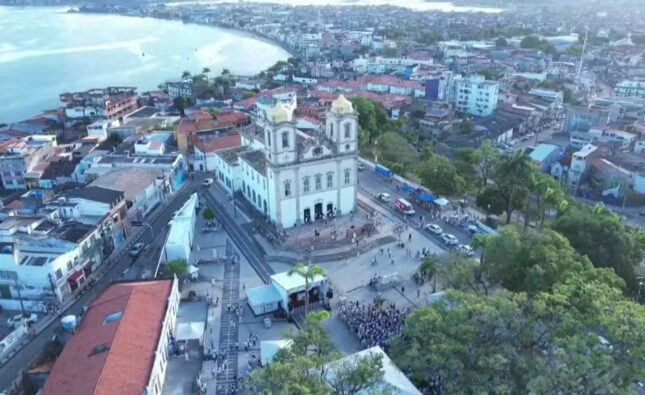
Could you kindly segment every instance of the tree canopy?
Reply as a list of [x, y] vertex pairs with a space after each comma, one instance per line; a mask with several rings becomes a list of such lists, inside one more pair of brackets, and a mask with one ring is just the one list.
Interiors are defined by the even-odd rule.
[[483, 264], [483, 268], [490, 280], [513, 292], [525, 292], [532, 294], [542, 291], [548, 291], [559, 281], [571, 276], [577, 275], [592, 268], [591, 264], [587, 258], [580, 255], [573, 249], [566, 238], [552, 230], [532, 230], [521, 232], [513, 228], [506, 228], [500, 232], [499, 236], [491, 239], [486, 245], [486, 259]]
[[586, 255], [595, 266], [612, 268], [626, 283], [630, 292], [634, 293], [637, 289], [637, 283], [635, 271], [636, 266], [645, 258], [645, 233], [640, 230], [629, 227], [623, 219], [602, 206], [591, 207], [585, 206], [575, 206], [566, 211], [553, 223], [552, 228], [566, 237], [574, 248], [581, 254]]
[[377, 394], [382, 394], [377, 385], [383, 376], [382, 359], [378, 356], [367, 356], [351, 361], [339, 361], [340, 355], [334, 348], [322, 324], [323, 320], [329, 316], [327, 312], [323, 314], [309, 314], [306, 319], [307, 323], [305, 330], [297, 332], [288, 331], [285, 336], [293, 341], [292, 345], [279, 351], [273, 362], [262, 368], [254, 371], [245, 381], [245, 386], [251, 394], [272, 395], [282, 394], [293, 395], [355, 395], [362, 391]]
[[440, 385], [445, 393], [477, 394], [482, 393], [527, 393], [546, 394], [569, 393], [633, 393], [635, 384], [645, 373], [643, 362], [645, 355], [645, 308], [622, 298], [619, 292], [604, 280], [582, 279], [574, 276], [555, 286], [550, 293], [542, 292], [529, 299], [526, 294], [501, 291], [488, 296], [450, 291], [443, 300], [416, 311], [407, 318], [402, 337], [394, 340], [392, 356], [401, 369], [410, 373], [410, 378], [420, 389], [431, 389]]
[[456, 168], [447, 158], [438, 155], [434, 155], [418, 165], [415, 172], [422, 181], [422, 184], [436, 194], [447, 196], [456, 196], [461, 194], [465, 191], [466, 183], [464, 179], [459, 173]]
[[358, 96], [351, 99], [354, 109], [359, 113], [358, 124], [365, 139], [365, 143], [371, 143], [382, 134], [389, 130], [389, 122], [387, 114], [381, 105], [373, 100]]
[[391, 164], [402, 166], [403, 174], [412, 164], [416, 163], [419, 156], [418, 152], [410, 146], [405, 138], [396, 132], [386, 132], [378, 138], [378, 142], [376, 146], [380, 161], [386, 162], [386, 166], [395, 167]]

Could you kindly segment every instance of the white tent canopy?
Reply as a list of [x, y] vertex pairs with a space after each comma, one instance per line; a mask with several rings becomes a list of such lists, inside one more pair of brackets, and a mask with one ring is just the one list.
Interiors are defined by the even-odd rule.
[[201, 341], [203, 337], [205, 329], [205, 322], [185, 322], [183, 323], [178, 323], [176, 329], [176, 340], [178, 341], [197, 340]]
[[[372, 355], [382, 355], [382, 360], [383, 376], [380, 384], [380, 388], [394, 395], [423, 395], [390, 359], [384, 351], [378, 346], [376, 346], [350, 355], [328, 364], [327, 381], [334, 381], [334, 367], [337, 366], [355, 362], [360, 358]], [[357, 395], [367, 395], [369, 391], [360, 391]]]
[[449, 202], [448, 200], [442, 197], [440, 197], [434, 201], [435, 204], [442, 207], [446, 206]]
[[289, 339], [281, 339], [279, 340], [275, 340], [261, 341], [260, 346], [260, 354], [262, 366], [266, 366], [268, 364], [272, 362], [279, 350], [290, 346], [294, 342]]

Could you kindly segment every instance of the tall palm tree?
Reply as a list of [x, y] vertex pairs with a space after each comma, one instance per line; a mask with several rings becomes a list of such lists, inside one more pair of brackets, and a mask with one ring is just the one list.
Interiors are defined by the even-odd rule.
[[205, 66], [202, 70], [202, 74], [206, 75], [210, 73], [211, 72], [210, 68], [206, 67]]
[[480, 263], [483, 267], [485, 256], [485, 250], [493, 238], [494, 236], [487, 234], [476, 234], [472, 240], [470, 245], [473, 250], [479, 248], [481, 249], [480, 258]]
[[183, 71], [182, 74], [182, 80], [190, 79], [191, 75], [192, 74], [188, 71]]
[[305, 279], [305, 318], [308, 314], [309, 306], [309, 282], [314, 280], [317, 276], [326, 276], [326, 273], [324, 269], [317, 265], [310, 266], [299, 263], [294, 266], [288, 273], [289, 276], [294, 275], [298, 275]]
[[513, 211], [524, 202], [529, 192], [529, 180], [530, 174], [536, 171], [536, 170], [529, 157], [519, 150], [513, 156], [507, 157], [497, 163], [494, 173], [495, 182], [498, 189], [504, 198], [507, 217], [506, 223], [510, 224]]

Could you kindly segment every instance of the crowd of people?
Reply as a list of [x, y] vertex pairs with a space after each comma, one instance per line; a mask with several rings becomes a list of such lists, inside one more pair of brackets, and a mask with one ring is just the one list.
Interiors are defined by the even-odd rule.
[[398, 336], [401, 332], [405, 319], [410, 312], [408, 308], [403, 309], [397, 308], [394, 303], [384, 306], [380, 306], [376, 302], [368, 303], [355, 301], [344, 305], [340, 309], [341, 317], [349, 327], [358, 337], [364, 347], [370, 347], [378, 345], [385, 349], [388, 348], [390, 338], [394, 336]]

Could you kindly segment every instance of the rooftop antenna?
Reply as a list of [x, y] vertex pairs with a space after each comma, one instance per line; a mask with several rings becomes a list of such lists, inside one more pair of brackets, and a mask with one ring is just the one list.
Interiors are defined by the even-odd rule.
[[581, 74], [582, 73], [583, 59], [585, 52], [588, 39], [588, 29], [585, 33], [580, 59], [578, 67], [577, 75], [577, 79], [576, 81], [578, 85], [580, 84]]

